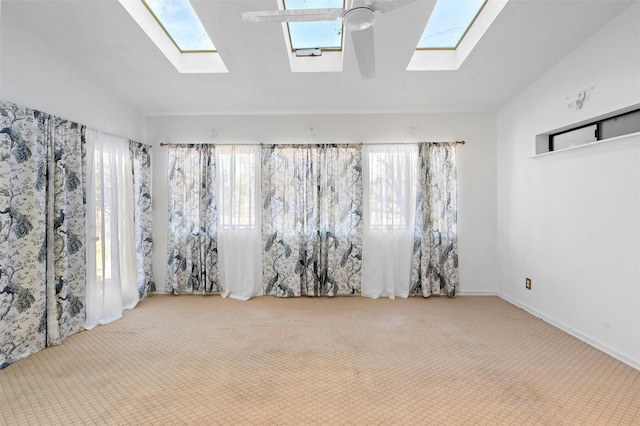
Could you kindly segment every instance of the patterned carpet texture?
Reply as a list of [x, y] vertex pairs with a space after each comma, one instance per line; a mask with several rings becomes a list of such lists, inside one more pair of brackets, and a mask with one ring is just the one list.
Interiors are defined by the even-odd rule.
[[216, 297], [155, 295], [143, 301], [120, 320], [68, 338], [61, 346], [51, 347], [0, 371], [0, 425], [46, 424], [104, 424], [377, 425], [578, 424], [583, 425], [640, 424], [640, 372], [616, 360], [498, 298], [466, 296], [451, 298], [368, 299], [356, 297], [279, 299], [265, 296], [243, 302]]

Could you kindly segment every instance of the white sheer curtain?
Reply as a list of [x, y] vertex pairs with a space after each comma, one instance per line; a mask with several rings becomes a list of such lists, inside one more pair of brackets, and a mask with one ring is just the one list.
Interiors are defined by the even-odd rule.
[[261, 293], [262, 285], [261, 214], [260, 151], [259, 145], [216, 145], [216, 155], [218, 202], [218, 262], [222, 296], [240, 300], [246, 300]]
[[128, 140], [92, 130], [86, 130], [87, 150], [87, 279], [86, 302], [86, 328], [90, 329], [99, 324], [105, 324], [121, 317], [123, 309], [133, 308], [138, 302], [135, 238], [133, 223], [133, 182]]
[[417, 158], [418, 149], [417, 145], [407, 144], [388, 144], [383, 145], [363, 145], [363, 181], [364, 203], [363, 259], [362, 280], [362, 295], [371, 298], [387, 297], [391, 299], [409, 296], [414, 223], [415, 218]]

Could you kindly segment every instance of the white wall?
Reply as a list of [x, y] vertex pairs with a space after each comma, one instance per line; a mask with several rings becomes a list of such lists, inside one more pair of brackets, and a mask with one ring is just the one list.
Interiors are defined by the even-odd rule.
[[[499, 295], [637, 368], [640, 362], [640, 135], [622, 140], [534, 158], [536, 135], [640, 103], [640, 3], [636, 2], [501, 109], [497, 114], [498, 234]], [[592, 86], [581, 110], [568, 109], [566, 98]], [[525, 277], [532, 277], [532, 290], [525, 290]]]
[[[154, 183], [154, 273], [159, 291], [164, 291], [166, 283], [167, 205], [166, 183], [167, 179], [167, 150], [158, 145], [163, 142], [182, 143], [346, 143], [375, 143], [466, 140], [467, 144], [458, 148], [458, 210], [460, 289], [463, 294], [495, 294], [497, 289], [496, 280], [496, 174], [495, 113], [467, 113], [458, 114], [276, 115], [239, 116], [151, 117], [147, 119], [147, 139], [154, 147], [153, 179]], [[309, 138], [308, 130], [314, 128], [315, 138]], [[212, 137], [212, 129], [217, 130], [217, 137]], [[414, 128], [415, 136], [410, 135], [410, 128]]]
[[70, 120], [104, 132], [144, 142], [145, 121], [143, 116], [113, 94], [99, 82], [82, 70], [81, 64], [74, 63], [65, 59], [64, 52], [37, 36], [3, 9], [0, 24], [0, 99], [13, 102], [19, 105], [32, 108]]

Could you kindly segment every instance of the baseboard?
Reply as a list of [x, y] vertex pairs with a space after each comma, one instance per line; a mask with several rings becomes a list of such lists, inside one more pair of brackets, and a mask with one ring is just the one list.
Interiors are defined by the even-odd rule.
[[573, 329], [567, 325], [553, 318], [543, 314], [527, 305], [518, 301], [503, 293], [497, 291], [496, 295], [509, 303], [522, 309], [534, 316], [567, 333], [576, 338], [601, 351], [626, 364], [637, 370], [640, 370], [640, 362], [634, 360], [624, 355], [601, 343], [596, 341], [585, 335]]
[[461, 291], [457, 293], [457, 295], [464, 296], [495, 296], [497, 295], [496, 291], [488, 290], [475, 290], [473, 291]]
[[[497, 295], [496, 291], [490, 290], [476, 290], [472, 291], [461, 291], [456, 294], [459, 296], [497, 296]], [[162, 290], [157, 290], [149, 294], [163, 295], [168, 294], [172, 294]], [[255, 296], [258, 297], [263, 295], [258, 295], [260, 296]]]

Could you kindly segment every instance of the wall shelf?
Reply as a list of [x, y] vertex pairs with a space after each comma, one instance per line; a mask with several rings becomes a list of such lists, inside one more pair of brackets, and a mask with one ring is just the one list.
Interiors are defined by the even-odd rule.
[[533, 159], [566, 152], [605, 144], [624, 141], [628, 139], [632, 139], [636, 137], [640, 137], [640, 132], [637, 132], [628, 134], [615, 137], [578, 145], [558, 150], [540, 153], [528, 158]]

